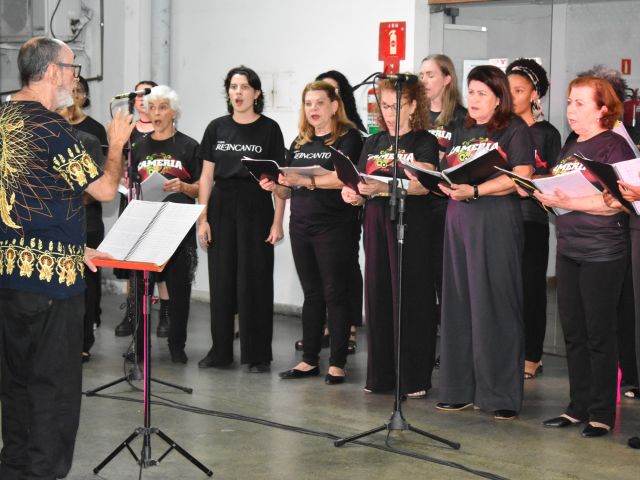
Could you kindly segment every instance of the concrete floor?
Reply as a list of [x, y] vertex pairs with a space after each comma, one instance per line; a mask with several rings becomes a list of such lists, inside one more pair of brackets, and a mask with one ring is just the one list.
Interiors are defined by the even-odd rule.
[[[508, 479], [637, 479], [640, 475], [640, 452], [626, 447], [627, 437], [640, 434], [640, 401], [623, 398], [620, 403], [618, 421], [613, 433], [606, 438], [581, 439], [580, 428], [556, 430], [542, 428], [541, 420], [561, 413], [569, 396], [565, 359], [558, 356], [545, 356], [543, 376], [525, 383], [525, 403], [520, 417], [512, 421], [496, 421], [491, 414], [473, 410], [447, 414], [434, 409], [438, 394], [438, 371], [428, 398], [403, 403], [405, 418], [414, 426], [463, 444], [458, 452], [412, 432], [392, 433], [391, 443], [394, 448], [435, 459], [437, 463], [361, 445], [349, 445], [336, 449], [330, 436], [315, 436], [229, 418], [186, 412], [164, 406], [152, 406], [152, 423], [214, 471], [214, 479], [328, 479], [473, 479], [476, 475], [440, 463], [452, 462]], [[188, 365], [171, 365], [165, 341], [153, 338], [153, 376], [195, 389], [191, 395], [154, 383], [153, 393], [171, 400], [226, 414], [244, 415], [337, 436], [345, 436], [376, 427], [388, 420], [392, 407], [392, 395], [370, 395], [362, 392], [366, 367], [365, 333], [359, 332], [358, 354], [349, 357], [347, 384], [327, 387], [323, 381], [327, 352], [322, 352], [322, 377], [285, 382], [278, 379], [277, 372], [293, 367], [302, 356], [292, 348], [301, 331], [299, 318], [276, 316], [274, 334], [274, 358], [271, 374], [249, 374], [237, 362], [229, 369], [198, 369], [197, 364], [210, 347], [208, 304], [193, 302], [187, 350]], [[91, 471], [143, 421], [141, 404], [104, 398], [84, 397], [74, 465], [68, 479], [137, 479], [139, 468], [125, 449], [95, 477]], [[90, 389], [120, 377], [123, 371], [121, 354], [129, 341], [114, 336], [114, 328], [122, 316], [120, 295], [103, 297], [103, 324], [97, 331], [92, 360], [84, 366], [84, 389]], [[174, 450], [157, 466], [143, 469], [142, 479], [195, 479], [207, 477]], [[124, 382], [103, 392], [139, 400], [143, 395]], [[152, 457], [157, 459], [166, 448], [162, 439], [152, 436]], [[379, 433], [364, 440], [378, 447], [384, 447], [385, 433]], [[139, 454], [141, 442], [136, 441], [132, 449]]]

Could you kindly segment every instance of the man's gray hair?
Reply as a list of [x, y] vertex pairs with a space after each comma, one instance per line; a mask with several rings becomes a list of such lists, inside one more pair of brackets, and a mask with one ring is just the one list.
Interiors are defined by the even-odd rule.
[[25, 86], [32, 82], [36, 82], [42, 79], [46, 71], [49, 64], [59, 61], [61, 51], [67, 45], [60, 40], [46, 37], [34, 37], [23, 44], [20, 49], [18, 57], [18, 66], [22, 85]]

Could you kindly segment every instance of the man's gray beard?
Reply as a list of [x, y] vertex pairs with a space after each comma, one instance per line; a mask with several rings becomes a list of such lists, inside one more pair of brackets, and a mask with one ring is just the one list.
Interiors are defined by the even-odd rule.
[[63, 87], [57, 87], [56, 92], [56, 109], [60, 109], [70, 107], [74, 105], [73, 98], [71, 92], [67, 90]]

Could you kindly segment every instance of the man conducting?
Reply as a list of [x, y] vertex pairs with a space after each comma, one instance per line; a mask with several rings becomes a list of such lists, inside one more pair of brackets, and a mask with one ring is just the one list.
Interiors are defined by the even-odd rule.
[[72, 90], [81, 67], [74, 64], [74, 53], [64, 42], [39, 36], [26, 42], [19, 51], [18, 64], [22, 87], [9, 102], [0, 105], [0, 291], [1, 377], [2, 449], [0, 453], [0, 476], [1, 480], [54, 479], [65, 477], [70, 471], [80, 412], [84, 298], [85, 214], [82, 195], [85, 191], [99, 201], [110, 201], [115, 195], [122, 168], [122, 149], [132, 130], [131, 117], [118, 112], [109, 126], [109, 152], [104, 171], [100, 170], [73, 133], [72, 127], [54, 110], [72, 104]]

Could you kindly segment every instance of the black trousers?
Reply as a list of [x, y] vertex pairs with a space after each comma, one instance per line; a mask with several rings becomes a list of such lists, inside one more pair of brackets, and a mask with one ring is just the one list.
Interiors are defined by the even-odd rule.
[[350, 299], [348, 295], [350, 276], [353, 270], [353, 259], [357, 251], [357, 231], [359, 227], [355, 222], [332, 226], [320, 232], [311, 232], [296, 225], [293, 220], [290, 226], [290, 235], [293, 257], [304, 295], [302, 313], [303, 335], [303, 360], [310, 365], [318, 366], [324, 324], [326, 318], [331, 338], [329, 364], [343, 369], [346, 363], [349, 333], [352, 318], [351, 314]]
[[208, 253], [209, 281], [211, 297], [211, 328], [213, 344], [212, 353], [216, 364], [221, 366], [233, 363], [234, 313], [239, 313], [241, 363], [259, 363], [272, 361], [273, 309], [273, 284], [274, 246], [265, 242], [273, 222], [274, 209], [271, 194], [262, 190], [253, 179], [242, 180], [220, 180], [215, 183], [208, 208], [208, 221], [212, 231], [213, 241]]
[[570, 387], [570, 403], [566, 410], [567, 415], [581, 420], [600, 422], [613, 427], [615, 419], [618, 363], [616, 334], [617, 320], [617, 307], [628, 258], [602, 262], [576, 261], [558, 253], [556, 264], [558, 307], [565, 339]]
[[634, 298], [634, 287], [632, 273], [633, 268], [630, 262], [625, 269], [625, 271], [618, 308], [618, 325], [617, 334], [619, 366], [622, 373], [621, 385], [626, 386], [638, 386], [638, 371], [636, 363], [635, 317]]
[[0, 293], [0, 302], [2, 338], [1, 381], [2, 434], [3, 446], [0, 455], [0, 479], [7, 480], [53, 479], [66, 477], [71, 467], [80, 411], [82, 374], [81, 365], [82, 333], [84, 298], [83, 294], [67, 299], [53, 299], [41, 294], [2, 289]]
[[[195, 246], [186, 246], [184, 241], [178, 248], [161, 273], [150, 273], [149, 294], [152, 295], [155, 287], [155, 283], [165, 281], [170, 299], [169, 308], [169, 314], [170, 320], [168, 342], [170, 350], [177, 351], [185, 348], [187, 336], [187, 327], [189, 315], [192, 283], [192, 274], [196, 266]], [[144, 319], [143, 314], [144, 292], [144, 275], [143, 271], [136, 271], [129, 279], [136, 278], [138, 301], [136, 339], [136, 348], [139, 357], [143, 355], [144, 343]]]
[[447, 206], [448, 200], [436, 196], [432, 196], [431, 207], [432, 218], [431, 225], [428, 232], [431, 249], [430, 253], [431, 257], [430, 261], [433, 266], [434, 274], [434, 286], [437, 298], [437, 320], [440, 324], [442, 300], [443, 255], [444, 245], [444, 236]]
[[[433, 246], [429, 244], [429, 232], [431, 221], [428, 197], [407, 197], [405, 219], [407, 225], [404, 244], [402, 290], [401, 393], [410, 393], [431, 388], [431, 375], [434, 367], [437, 324], [434, 284], [434, 273], [430, 255]], [[365, 208], [364, 225], [365, 271], [365, 309], [368, 333], [368, 351], [366, 388], [375, 392], [393, 390], [396, 381], [395, 372], [398, 292], [397, 277], [397, 241], [396, 224], [390, 221], [388, 200], [375, 198], [368, 201]]]
[[[86, 285], [85, 296], [85, 306], [84, 323], [83, 352], [89, 352], [95, 341], [94, 332], [94, 325], [99, 325], [101, 310], [100, 306], [101, 298], [101, 268], [95, 272], [91, 272], [87, 267], [85, 270], [85, 281]], [[104, 237], [104, 227], [100, 230], [94, 231], [87, 231], [87, 238], [86, 243], [88, 247], [97, 248]]]
[[355, 253], [351, 259], [347, 292], [350, 311], [349, 316], [351, 325], [357, 327], [362, 326], [363, 294], [363, 278], [359, 260], [359, 245], [362, 229], [361, 211], [356, 226]]
[[187, 247], [182, 244], [172, 257], [163, 271], [160, 276], [159, 281], [165, 281], [170, 299], [169, 308], [169, 314], [170, 320], [168, 341], [169, 349], [173, 351], [179, 351], [185, 348], [187, 336], [187, 329], [190, 307], [192, 280], [192, 273], [195, 269], [195, 263], [196, 259], [195, 246]]
[[530, 221], [524, 221], [524, 247], [522, 265], [525, 345], [525, 360], [538, 363], [542, 358], [547, 319], [547, 286], [546, 277], [549, 249], [549, 224]]
[[489, 196], [467, 203], [450, 200], [447, 213], [445, 237], [441, 342], [440, 401], [446, 403], [474, 403], [485, 411], [506, 410], [519, 411], [522, 405], [524, 354], [524, 341], [522, 311], [522, 275], [521, 264], [524, 239], [522, 215], [518, 199], [511, 196], [493, 197]]
[[636, 357], [638, 376], [638, 385], [640, 385], [640, 219], [636, 218], [632, 218], [631, 221], [630, 235], [631, 241], [631, 258], [634, 293], [635, 313], [635, 339]]

